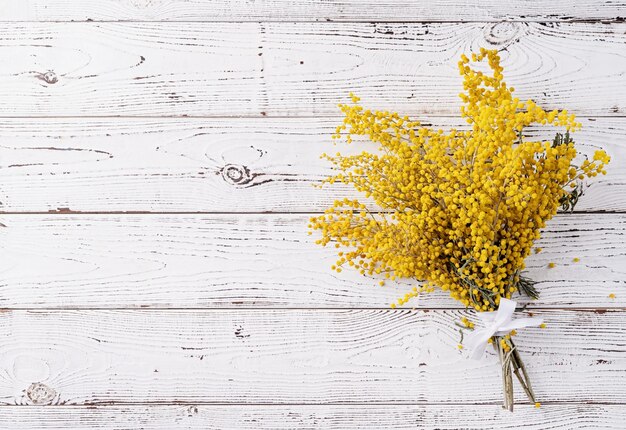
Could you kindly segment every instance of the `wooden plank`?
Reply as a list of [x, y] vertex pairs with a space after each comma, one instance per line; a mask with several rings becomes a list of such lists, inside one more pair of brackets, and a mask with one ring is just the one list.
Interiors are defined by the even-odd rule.
[[[456, 347], [459, 340], [458, 328], [454, 324], [466, 313], [461, 311], [360, 310], [267, 310], [159, 311], [141, 310], [105, 311], [5, 311], [0, 316], [0, 331], [3, 347], [0, 351], [0, 365], [6, 370], [0, 379], [0, 404], [70, 405], [155, 402], [288, 404], [295, 403], [463, 403], [494, 404], [501, 401], [501, 378], [496, 356], [492, 353], [482, 361], [468, 360]], [[622, 377], [626, 372], [626, 311], [581, 311], [553, 310], [533, 313], [546, 319], [548, 327], [520, 330], [516, 343], [526, 362], [537, 397], [543, 402], [575, 402], [610, 403], [626, 398], [626, 389]], [[525, 403], [521, 388], [517, 394], [518, 402]]]
[[626, 418], [626, 409], [621, 405], [603, 405], [549, 404], [537, 409], [530, 405], [517, 405], [513, 415], [497, 405], [308, 405], [269, 406], [239, 405], [233, 406], [193, 405], [157, 406], [143, 406], [71, 407], [0, 407], [0, 426], [14, 430], [56, 430], [79, 429], [122, 430], [167, 430], [176, 429], [203, 430], [209, 429], [242, 430], [273, 429], [277, 430], [310, 429], [334, 429], [341, 430], [366, 429], [419, 430], [423, 429], [458, 430], [462, 424], [464, 430], [518, 429], [541, 430], [548, 428], [556, 430], [575, 430], [579, 429], [610, 430], [619, 429]]
[[622, 55], [626, 38], [626, 23], [578, 23], [574, 24], [506, 22], [498, 23], [429, 23], [133, 23], [7, 23], [0, 29], [1, 55], [12, 60], [1, 63], [0, 116], [18, 117], [29, 116], [289, 116], [337, 114], [336, 102], [345, 100], [349, 91], [357, 92], [369, 107], [412, 113], [458, 114], [461, 85], [456, 64], [461, 53], [484, 47], [501, 49], [508, 83], [516, 87], [520, 98], [532, 98], [548, 108], [565, 108], [583, 115], [607, 115], [624, 114], [626, 57]]
[[[232, 212], [319, 212], [330, 206], [335, 198], [359, 197], [351, 188], [337, 185], [321, 189], [311, 186], [334, 172], [326, 161], [318, 158], [322, 152], [334, 153], [338, 150], [348, 154], [375, 149], [374, 145], [363, 142], [352, 145], [333, 146], [330, 137], [341, 118], [199, 119], [195, 118], [137, 119], [0, 119], [0, 210], [4, 212], [65, 211]], [[574, 135], [581, 152], [590, 157], [596, 149], [605, 148], [612, 158], [607, 175], [591, 181], [576, 209], [584, 211], [626, 211], [626, 118], [582, 118], [583, 129]], [[465, 127], [455, 118], [420, 116], [419, 118], [435, 127], [447, 129]], [[552, 139], [554, 130], [546, 128], [528, 130], [534, 138]]]
[[309, 0], [298, 2], [287, 2], [279, 0], [265, 0], [250, 2], [221, 0], [208, 2], [200, 0], [132, 0], [31, 0], [27, 1], [14, 0], [2, 2], [0, 6], [1, 19], [5, 21], [24, 20], [51, 21], [117, 20], [182, 21], [194, 20], [207, 21], [259, 21], [266, 20], [309, 21], [322, 20], [379, 21], [395, 21], [399, 18], [410, 21], [489, 21], [512, 20], [535, 21], [615, 20], [624, 14], [624, 4], [607, 0], [584, 1], [580, 0], [557, 0], [547, 3], [504, 1], [487, 0], [474, 5], [457, 0], [433, 0], [426, 2], [405, 2], [397, 0], [376, 1], [368, 0], [345, 0], [339, 3], [320, 0]]
[[[7, 215], [0, 219], [8, 227], [0, 229], [2, 288], [0, 308], [94, 308], [152, 307], [183, 308], [283, 307], [384, 308], [411, 289], [415, 283], [409, 280], [378, 287], [378, 281], [348, 269], [339, 274], [329, 270], [336, 259], [335, 249], [320, 247], [314, 244], [314, 236], [307, 236], [308, 215], [224, 215]], [[550, 223], [538, 244], [544, 251], [527, 259], [527, 275], [538, 282], [541, 300], [531, 303], [530, 307], [626, 307], [625, 256], [626, 214], [578, 214], [559, 216]], [[410, 302], [407, 307], [446, 308], [461, 306], [441, 292]], [[548, 262], [555, 262], [558, 266], [549, 270]]]

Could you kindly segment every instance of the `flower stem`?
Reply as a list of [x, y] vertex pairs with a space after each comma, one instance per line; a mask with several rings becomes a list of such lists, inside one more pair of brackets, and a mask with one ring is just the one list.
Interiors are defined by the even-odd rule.
[[[534, 404], [536, 403], [535, 397], [526, 368], [516, 347], [511, 338], [505, 339], [501, 336], [493, 336], [493, 344], [494, 348], [498, 354], [502, 369], [503, 395], [503, 407], [512, 412], [514, 405], [513, 388], [512, 375], [514, 374], [520, 383], [530, 401]], [[503, 339], [510, 347], [506, 348], [501, 344]]]
[[512, 346], [512, 348], [514, 371], [528, 398], [532, 404], [536, 403], [535, 395], [527, 372], [525, 366], [517, 349], [511, 338], [509, 342]]

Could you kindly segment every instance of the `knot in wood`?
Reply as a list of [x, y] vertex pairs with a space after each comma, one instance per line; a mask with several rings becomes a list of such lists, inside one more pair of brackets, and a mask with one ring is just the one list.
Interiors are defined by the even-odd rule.
[[520, 24], [513, 22], [500, 22], [488, 26], [485, 33], [485, 39], [490, 45], [501, 47], [505, 47], [519, 40], [518, 35], [521, 30]]
[[31, 403], [35, 405], [48, 405], [52, 403], [57, 394], [55, 390], [42, 383], [37, 382], [30, 385], [26, 391], [26, 394]]
[[47, 83], [48, 84], [54, 84], [58, 82], [58, 78], [54, 71], [48, 71], [48, 72], [41, 74], [41, 73], [37, 75], [37, 78]]
[[234, 164], [227, 164], [221, 169], [221, 173], [224, 180], [228, 183], [232, 185], [242, 185], [246, 184], [252, 180], [252, 177], [249, 170], [246, 166]]

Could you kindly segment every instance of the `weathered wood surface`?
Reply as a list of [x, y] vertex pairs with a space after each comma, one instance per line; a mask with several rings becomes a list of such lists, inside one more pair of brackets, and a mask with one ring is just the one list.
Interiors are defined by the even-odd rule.
[[[312, 186], [333, 173], [328, 162], [318, 159], [322, 152], [334, 153], [338, 150], [348, 154], [375, 149], [374, 145], [366, 142], [350, 145], [332, 145], [330, 136], [342, 118], [317, 118], [204, 119], [194, 118], [144, 119], [0, 119], [0, 212], [20, 212], [69, 210], [80, 212], [140, 211], [159, 212], [318, 212], [329, 206], [335, 198], [359, 196], [348, 187], [337, 185], [320, 189]], [[582, 156], [592, 156], [594, 150], [604, 148], [613, 157], [606, 176], [593, 178], [575, 210], [590, 211], [626, 211], [626, 118], [601, 117], [597, 118], [580, 118], [584, 128], [574, 136]], [[425, 123], [445, 129], [464, 127], [456, 118], [419, 116]], [[529, 129], [533, 137], [547, 139], [553, 138], [553, 128]]]
[[[362, 429], [623, 429], [626, 416], [626, 143], [626, 30], [624, 1], [417, 1], [149, 0], [12, 0], [0, 2], [0, 202], [0, 292], [0, 429]], [[319, 248], [306, 233], [308, 213], [319, 212], [336, 198], [356, 195], [345, 186], [319, 190], [310, 186], [332, 173], [319, 152], [354, 152], [370, 146], [333, 147], [328, 137], [339, 120], [336, 105], [354, 90], [368, 107], [411, 114], [441, 128], [458, 127], [460, 80], [455, 66], [459, 55], [481, 47], [500, 49], [507, 79], [521, 98], [531, 98], [548, 108], [566, 108], [583, 118], [584, 129], [576, 138], [583, 155], [602, 147], [613, 157], [608, 176], [594, 180], [573, 215], [557, 215], [538, 244], [544, 251], [528, 258], [528, 275], [539, 282], [540, 300], [528, 304], [527, 311], [545, 317], [548, 327], [521, 330], [517, 343], [527, 362], [542, 408], [518, 403], [514, 415], [501, 410], [500, 372], [493, 353], [483, 362], [467, 361], [456, 348], [460, 336], [454, 323], [469, 313], [442, 293], [428, 295], [397, 311], [385, 307], [413, 285], [407, 281], [384, 286], [348, 270], [338, 274], [330, 271], [335, 249]]]
[[518, 89], [519, 98], [532, 98], [549, 108], [565, 108], [582, 115], [615, 115], [625, 113], [626, 87], [625, 23], [531, 23], [511, 22], [489, 23], [290, 23], [280, 22], [249, 23], [131, 23], [5, 23], [0, 30], [1, 56], [11, 59], [0, 66], [0, 116], [284, 116], [336, 114], [336, 103], [345, 99], [349, 91], [354, 91], [372, 108], [391, 109], [407, 113], [457, 114], [462, 86], [456, 65], [460, 54], [483, 46], [501, 50], [508, 83]]
[[[0, 308], [114, 308], [131, 307], [206, 308], [295, 307], [384, 308], [408, 291], [415, 283], [406, 281], [379, 286], [376, 279], [364, 277], [348, 269], [339, 274], [329, 270], [337, 257], [335, 247], [323, 248], [314, 244], [314, 236], [307, 236], [308, 215], [4, 215], [0, 219], [8, 227], [0, 229], [0, 247], [3, 257], [0, 261], [1, 285]], [[528, 305], [532, 307], [626, 307], [626, 214], [574, 214], [559, 216], [551, 221], [538, 245], [545, 249], [539, 254], [530, 256], [527, 261], [527, 275], [538, 282], [541, 299]], [[441, 293], [424, 296], [406, 306], [458, 308], [459, 304]], [[555, 262], [558, 267], [547, 269], [548, 262]]]
[[[0, 352], [0, 364], [5, 370], [0, 381], [0, 402], [8, 405], [35, 404], [70, 405], [151, 402], [251, 403], [270, 404], [315, 403], [461, 403], [496, 404], [501, 401], [501, 381], [497, 359], [492, 352], [484, 361], [467, 360], [456, 348], [460, 336], [455, 325], [465, 313], [461, 311], [387, 310], [246, 310], [178, 311], [174, 310], [70, 311], [8, 311], [0, 314], [0, 330], [3, 346]], [[626, 313], [622, 311], [553, 310], [533, 312], [547, 321], [547, 329], [531, 328], [523, 330], [515, 340], [524, 357], [538, 398], [545, 402], [615, 403], [626, 396], [623, 378], [626, 371]], [[518, 402], [524, 403], [523, 392], [517, 392]]]
[[521, 429], [536, 430], [549, 428], [555, 430], [621, 430], [626, 416], [626, 409], [620, 405], [570, 404], [544, 404], [539, 410], [529, 405], [516, 405], [516, 413], [511, 414], [497, 405], [351, 405], [309, 405], [267, 406], [245, 405], [230, 406], [189, 404], [168, 406], [158, 405], [64, 407], [12, 407], [0, 407], [0, 427], [15, 430], [64, 430], [69, 429], [138, 430], [188, 429], [193, 430], [253, 430], [264, 429], [273, 430], [314, 429], [351, 430], [369, 429], [414, 430], [438, 429], [443, 430], [489, 430], [496, 429], [517, 430]]
[[501, 20], [542, 21], [558, 21], [597, 20], [616, 21], [624, 12], [625, 3], [619, 1], [599, 0], [559, 0], [548, 2], [522, 1], [501, 1], [491, 0], [472, 3], [455, 0], [438, 0], [426, 2], [408, 2], [397, 0], [376, 1], [350, 0], [339, 2], [332, 2], [321, 0], [309, 0], [297, 2], [282, 0], [243, 1], [221, 0], [204, 1], [200, 0], [70, 0], [10, 0], [0, 3], [0, 16], [3, 21], [33, 20], [38, 21], [134, 20], [149, 21], [274, 21], [278, 20], [291, 21], [339, 20], [356, 21], [396, 21], [400, 19], [410, 21], [497, 21]]

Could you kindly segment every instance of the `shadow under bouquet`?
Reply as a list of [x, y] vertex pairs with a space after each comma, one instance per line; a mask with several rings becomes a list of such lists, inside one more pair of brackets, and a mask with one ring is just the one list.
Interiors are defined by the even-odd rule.
[[[524, 264], [543, 228], [559, 209], [572, 210], [583, 192], [583, 180], [605, 172], [609, 157], [604, 151], [596, 151], [592, 159], [576, 160], [578, 154], [570, 134], [581, 126], [566, 110], [546, 111], [530, 100], [520, 101], [504, 81], [498, 51], [481, 49], [479, 53], [461, 57], [458, 66], [464, 81], [461, 115], [470, 126], [465, 130], [435, 130], [396, 113], [364, 110], [356, 96], [351, 95], [353, 104], [339, 104], [345, 118], [332, 137], [351, 143], [353, 136], [363, 136], [378, 145], [377, 151], [348, 156], [323, 154], [339, 172], [323, 182], [349, 184], [364, 195], [365, 200], [339, 200], [322, 215], [311, 218], [309, 228], [322, 232], [316, 243], [338, 247], [338, 260], [331, 268], [339, 272], [348, 266], [367, 276], [379, 275], [384, 279], [411, 278], [420, 282], [390, 307], [403, 305], [416, 296], [440, 288], [467, 307], [477, 311], [482, 328], [464, 318], [465, 327], [473, 330], [465, 341], [472, 358], [481, 358], [488, 344], [493, 344], [502, 365], [504, 407], [513, 411], [513, 374], [518, 379], [531, 402], [538, 406], [526, 369], [512, 339], [516, 329], [542, 323], [536, 318], [512, 319], [516, 304], [511, 298], [517, 293], [533, 298], [539, 297], [533, 281], [523, 276]], [[563, 128], [549, 141], [534, 140], [525, 134], [526, 128], [537, 123]], [[489, 74], [477, 69], [485, 63]]]

